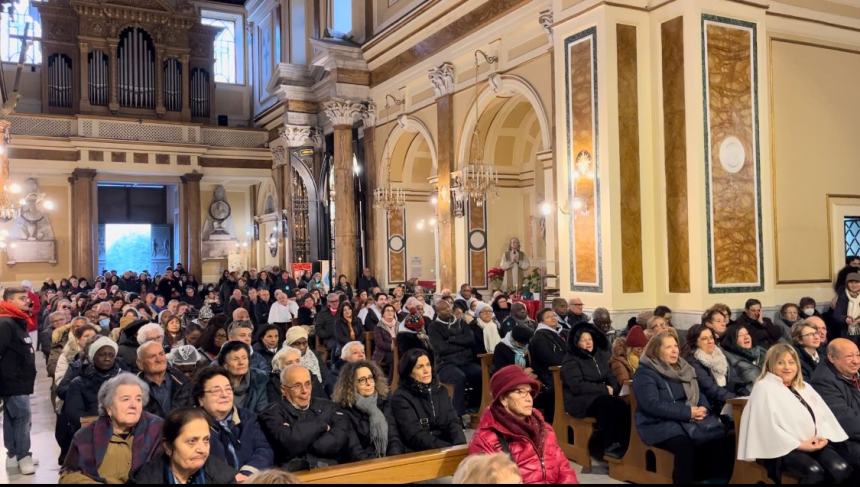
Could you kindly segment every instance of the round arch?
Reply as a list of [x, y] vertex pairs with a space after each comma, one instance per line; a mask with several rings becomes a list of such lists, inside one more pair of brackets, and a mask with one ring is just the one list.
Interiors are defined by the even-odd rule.
[[278, 205], [277, 190], [273, 179], [270, 177], [264, 179], [261, 183], [257, 195], [257, 201], [255, 202], [256, 208], [256, 215], [260, 216], [271, 212], [266, 212], [266, 202], [269, 197], [273, 198], [275, 211], [277, 211]]
[[[398, 119], [394, 128], [389, 135], [383, 148], [383, 161], [386, 154], [393, 153], [395, 146], [403, 135], [417, 132], [424, 140], [429, 148], [432, 162], [431, 174], [436, 174], [438, 165], [437, 158], [437, 152], [435, 143], [429, 129], [424, 122], [414, 116], [402, 115]], [[388, 175], [385, 173], [386, 169], [380, 160], [377, 171], [377, 181], [386, 181]]]
[[541, 151], [547, 151], [552, 149], [552, 140], [549, 119], [546, 111], [538, 93], [531, 84], [521, 77], [516, 75], [507, 75], [491, 74], [488, 79], [489, 87], [479, 91], [478, 99], [471, 104], [467, 113], [458, 147], [458, 158], [455, 165], [460, 168], [467, 159], [472, 142], [472, 135], [478, 120], [475, 115], [475, 103], [478, 107], [478, 119], [482, 116], [484, 111], [500, 96], [506, 96], [521, 95], [528, 101], [537, 117], [540, 130]]

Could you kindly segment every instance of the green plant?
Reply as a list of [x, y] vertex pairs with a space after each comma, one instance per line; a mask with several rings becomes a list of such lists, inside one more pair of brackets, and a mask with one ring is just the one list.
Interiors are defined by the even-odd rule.
[[525, 276], [523, 283], [523, 288], [528, 290], [532, 292], [539, 292], [541, 288], [541, 275], [539, 269], [535, 268], [532, 272]]

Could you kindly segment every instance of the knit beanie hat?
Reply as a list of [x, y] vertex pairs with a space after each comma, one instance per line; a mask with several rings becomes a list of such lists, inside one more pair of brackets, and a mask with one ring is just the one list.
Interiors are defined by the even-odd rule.
[[522, 367], [515, 365], [509, 365], [498, 370], [492, 377], [490, 381], [490, 386], [493, 402], [522, 385], [529, 385], [532, 389], [533, 398], [540, 390], [540, 383], [536, 380], [527, 375]]
[[170, 364], [174, 366], [195, 365], [200, 360], [200, 356], [196, 348], [192, 345], [183, 345], [185, 346], [178, 347], [172, 350], [168, 355], [168, 360]]
[[308, 334], [306, 330], [300, 326], [291, 326], [287, 331], [285, 337], [284, 343], [287, 345], [291, 345], [300, 339], [308, 339]]
[[520, 325], [516, 325], [512, 328], [511, 335], [513, 340], [520, 344], [528, 344], [534, 335], [534, 331], [528, 326]]
[[92, 363], [97, 352], [101, 349], [107, 346], [113, 349], [116, 354], [118, 351], [118, 346], [116, 342], [107, 337], [101, 337], [91, 344], [88, 350], [88, 357], [91, 363]]
[[475, 312], [475, 317], [479, 316], [481, 312], [485, 309], [490, 309], [488, 310], [492, 311], [492, 307], [490, 305], [483, 302], [479, 302], [476, 307]]
[[632, 348], [644, 348], [647, 344], [648, 340], [644, 333], [643, 329], [639, 326], [634, 326], [629, 331], [626, 339], [626, 343], [627, 347]]

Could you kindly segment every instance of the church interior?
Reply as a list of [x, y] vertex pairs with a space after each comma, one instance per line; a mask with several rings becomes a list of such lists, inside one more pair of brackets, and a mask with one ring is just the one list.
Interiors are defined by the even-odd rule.
[[[838, 309], [847, 267], [860, 252], [860, 192], [857, 173], [860, 60], [860, 0], [0, 0], [0, 132], [0, 289], [56, 281], [144, 272], [157, 276], [180, 265], [202, 285], [221, 283], [232, 273], [319, 275], [332, 291], [344, 275], [354, 287], [367, 268], [385, 295], [399, 287], [425, 290], [432, 315], [437, 297], [475, 290], [489, 306], [500, 293], [550, 309], [558, 299], [577, 303], [589, 314], [607, 310], [617, 335], [659, 305], [671, 310], [671, 325], [682, 354], [686, 334], [718, 303], [742, 314], [756, 300], [763, 317], [783, 316], [784, 304], [812, 298], [816, 316]], [[577, 441], [597, 426], [566, 414], [558, 401], [552, 428], [581, 483], [676, 482], [666, 452], [632, 439], [623, 462], [595, 457]], [[37, 400], [55, 392], [37, 351], [38, 374], [31, 402], [33, 448], [40, 461], [35, 477], [0, 471], [2, 483], [57, 482], [61, 474], [54, 428], [57, 411]], [[309, 482], [398, 482], [384, 473], [439, 471], [418, 480], [448, 482], [466, 452], [454, 456], [374, 459], [391, 463], [300, 478]], [[860, 342], [850, 314], [860, 314], [860, 301], [848, 290], [848, 318], [827, 331]], [[633, 466], [634, 443], [651, 457], [647, 466]], [[478, 417], [466, 430], [469, 439], [478, 428]], [[489, 373], [480, 386], [489, 400]], [[316, 307], [325, 311], [325, 291]]]

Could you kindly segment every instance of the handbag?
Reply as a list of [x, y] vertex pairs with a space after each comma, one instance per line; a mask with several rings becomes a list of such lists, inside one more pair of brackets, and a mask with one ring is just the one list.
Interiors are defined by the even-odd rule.
[[[725, 437], [726, 431], [724, 426], [717, 416], [710, 414], [702, 420], [697, 422], [692, 421], [688, 422], [680, 423], [686, 434], [695, 444], [699, 445], [720, 439]], [[664, 379], [664, 383], [671, 398], [671, 389], [668, 383]]]

